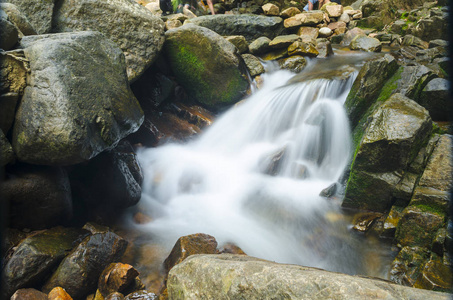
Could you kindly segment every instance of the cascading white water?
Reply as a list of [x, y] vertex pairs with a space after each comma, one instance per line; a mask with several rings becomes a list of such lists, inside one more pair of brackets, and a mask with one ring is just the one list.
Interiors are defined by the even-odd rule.
[[332, 80], [320, 79], [287, 84], [294, 73], [280, 70], [264, 76], [264, 86], [243, 102], [225, 113], [197, 139], [187, 144], [169, 144], [141, 151], [138, 156], [146, 175], [140, 207], [153, 217], [153, 221], [145, 225], [136, 225], [151, 234], [153, 240], [170, 249], [180, 236], [196, 233], [205, 233], [214, 236], [221, 245], [228, 242], [235, 243], [249, 255], [280, 262], [312, 266], [349, 273], [364, 273], [361, 261], [357, 257], [357, 242], [351, 239], [345, 222], [338, 218], [338, 205], [318, 195], [321, 190], [336, 182], [344, 171], [350, 157], [350, 132], [343, 104], [355, 76], [342, 80]]

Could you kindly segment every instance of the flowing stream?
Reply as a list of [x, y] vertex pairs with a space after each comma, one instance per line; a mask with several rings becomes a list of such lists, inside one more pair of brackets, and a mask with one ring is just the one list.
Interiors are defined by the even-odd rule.
[[[264, 81], [263, 87], [243, 101], [223, 114], [195, 140], [185, 144], [169, 144], [141, 151], [139, 158], [145, 173], [145, 180], [140, 208], [152, 217], [153, 221], [144, 225], [135, 225], [149, 234], [151, 240], [163, 246], [168, 252], [180, 236], [196, 233], [206, 233], [215, 237], [220, 245], [233, 242], [249, 255], [279, 262], [311, 266], [339, 272], [386, 277], [386, 266], [380, 261], [390, 257], [389, 250], [375, 241], [351, 232], [348, 218], [341, 212], [339, 200], [323, 198], [319, 195], [322, 190], [336, 182], [341, 192], [341, 185], [337, 183], [344, 172], [351, 157], [351, 141], [348, 121], [343, 105], [348, 93], [357, 74], [356, 70], [348, 75], [335, 76], [331, 79], [317, 79], [320, 67], [314, 59], [302, 74], [297, 75], [285, 70], [272, 70], [263, 75]], [[349, 56], [349, 71], [359, 61], [365, 57]], [[328, 65], [336, 65], [332, 58]]]

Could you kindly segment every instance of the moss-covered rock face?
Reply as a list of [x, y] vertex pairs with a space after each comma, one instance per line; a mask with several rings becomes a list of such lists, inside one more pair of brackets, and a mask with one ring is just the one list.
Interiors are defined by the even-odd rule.
[[137, 130], [143, 121], [143, 112], [129, 87], [126, 75], [124, 57], [120, 49], [112, 42], [99, 33], [93, 32], [78, 32], [24, 37], [21, 41], [26, 57], [30, 62], [31, 74], [16, 116], [12, 139], [13, 147], [19, 160], [33, 164], [56, 165], [64, 165], [75, 164], [90, 159], [102, 151], [113, 148], [120, 139]]
[[87, 235], [87, 231], [70, 228], [57, 227], [32, 235], [21, 242], [8, 261], [3, 269], [2, 286], [2, 296], [10, 297], [17, 289], [42, 284], [45, 279], [50, 273], [73, 247], [76, 240], [81, 238]]
[[222, 37], [210, 29], [190, 24], [178, 28], [170, 30], [166, 32], [165, 53], [170, 63], [170, 65], [179, 82], [186, 90], [190, 98], [211, 108], [217, 108], [238, 102], [245, 93], [248, 87], [248, 82], [245, 77], [246, 67], [236, 48]]
[[429, 252], [426, 248], [418, 247], [404, 247], [398, 254], [392, 263], [390, 273], [390, 280], [400, 284], [411, 286], [415, 283], [417, 279], [420, 275], [425, 262], [428, 257], [429, 259]]

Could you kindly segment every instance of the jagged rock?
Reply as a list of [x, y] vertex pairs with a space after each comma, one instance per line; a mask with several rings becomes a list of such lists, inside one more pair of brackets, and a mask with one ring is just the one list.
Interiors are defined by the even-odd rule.
[[293, 55], [293, 56], [279, 60], [278, 62], [281, 69], [285, 69], [290, 70], [296, 73], [300, 73], [305, 67], [307, 63], [307, 62], [306, 58], [300, 55]]
[[31, 35], [38, 34], [23, 13], [18, 9], [16, 5], [9, 3], [0, 3], [0, 10], [3, 10], [8, 16], [8, 20], [16, 26], [16, 27], [19, 31], [19, 37], [21, 37], [25, 35]]
[[124, 298], [125, 298], [123, 294], [116, 292], [109, 294], [108, 296], [103, 299], [107, 300], [124, 300]]
[[72, 248], [77, 241], [87, 235], [86, 231], [70, 228], [56, 227], [51, 229], [35, 233], [25, 239], [19, 244], [9, 260], [6, 263], [3, 269], [2, 286], [2, 297], [10, 297], [16, 290], [24, 287], [35, 286], [43, 283], [43, 280], [50, 275], [53, 270], [63, 259]]
[[328, 27], [324, 27], [319, 30], [319, 37], [322, 38], [326, 38], [332, 35], [333, 34], [332, 30]]
[[21, 164], [16, 164], [8, 170], [7, 177], [0, 185], [0, 192], [4, 201], [9, 202], [9, 223], [11, 227], [18, 228], [42, 229], [57, 225], [69, 220], [72, 216], [72, 204], [71, 191], [68, 178], [65, 170], [59, 167], [36, 166]]
[[[53, 32], [80, 31], [88, 30], [99, 31], [106, 37], [116, 43], [125, 54], [128, 80], [131, 82], [135, 81], [156, 59], [158, 54], [162, 48], [165, 40], [164, 33], [164, 23], [157, 17], [144, 7], [132, 1], [120, 0], [100, 1], [80, 0], [78, 1], [62, 1], [55, 9], [52, 20]], [[109, 22], [102, 21], [107, 14], [109, 17]]]
[[341, 21], [337, 21], [339, 22], [332, 22], [328, 24], [328, 28], [335, 32], [338, 32], [338, 29], [343, 28], [347, 29], [346, 28], [346, 23]]
[[[0, 168], [8, 164], [13, 162], [15, 158], [13, 150], [11, 145], [0, 128]], [[0, 186], [0, 191], [2, 190]], [[1, 182], [0, 185], [1, 187]]]
[[334, 183], [332, 184], [321, 191], [319, 195], [322, 197], [328, 198], [333, 196], [334, 195], [335, 195], [337, 189], [337, 185], [338, 184]]
[[28, 68], [28, 64], [24, 56], [23, 51], [17, 50], [13, 51], [0, 52], [0, 93], [3, 94], [10, 93], [14, 93], [18, 95], [22, 95], [24, 90], [26, 86], [26, 81]]
[[50, 291], [48, 295], [48, 300], [72, 300], [72, 298], [63, 288], [59, 287], [56, 287]]
[[319, 53], [317, 57], [320, 58], [324, 58], [335, 54], [334, 53], [331, 43], [331, 42], [326, 39], [321, 39], [321, 38], [316, 40], [316, 49], [318, 52]]
[[20, 289], [15, 292], [11, 298], [11, 300], [48, 300], [48, 298], [46, 294], [32, 288], [27, 288], [25, 289]]
[[381, 42], [377, 39], [362, 35], [357, 35], [351, 42], [349, 46], [351, 50], [360, 50], [370, 52], [380, 52], [382, 48]]
[[401, 218], [401, 214], [404, 208], [394, 205], [390, 210], [385, 220], [383, 225], [383, 229], [381, 233], [381, 236], [386, 237], [393, 237], [395, 233], [398, 223]]
[[204, 27], [189, 24], [166, 32], [165, 53], [170, 63], [170, 65], [179, 82], [186, 90], [190, 98], [199, 102], [211, 108], [217, 108], [231, 104], [241, 99], [247, 89], [248, 83], [245, 77], [245, 65], [237, 50], [237, 48], [215, 32]]
[[119, 140], [137, 130], [143, 121], [143, 112], [129, 87], [126, 76], [123, 53], [115, 44], [99, 33], [93, 32], [78, 32], [24, 37], [21, 42], [27, 58], [30, 62], [31, 74], [17, 113], [13, 133], [13, 146], [19, 160], [35, 164], [64, 165], [74, 164], [88, 160], [104, 150], [113, 148]]
[[346, 32], [341, 44], [341, 45], [346, 47], [350, 45], [351, 41], [357, 36], [361, 35], [365, 35], [365, 32], [361, 29], [357, 27], [354, 28]]
[[138, 271], [130, 265], [126, 264], [118, 263], [112, 263], [103, 270], [99, 278], [98, 288], [103, 297], [106, 297], [111, 294], [115, 292], [124, 293], [134, 283], [134, 279], [139, 275]]
[[290, 7], [286, 9], [285, 9], [280, 13], [280, 17], [285, 18], [283, 19], [289, 18], [301, 13], [301, 12], [298, 8], [294, 7]]
[[134, 292], [128, 295], [123, 299], [127, 300], [156, 300], [159, 298], [153, 293], [151, 293], [145, 290], [141, 290], [141, 291]]
[[305, 43], [311, 42], [317, 38], [318, 36], [319, 29], [314, 27], [308, 27], [304, 26], [299, 28], [297, 34], [301, 37], [303, 42], [307, 42]]
[[164, 265], [167, 272], [171, 270], [175, 265], [179, 264], [190, 256], [196, 254], [217, 254], [217, 242], [214, 237], [203, 233], [199, 233], [186, 236], [180, 237], [175, 244], [171, 252], [164, 262]]
[[393, 88], [393, 93], [400, 93], [418, 102], [421, 93], [427, 83], [436, 77], [435, 73], [431, 70], [425, 66], [416, 64], [409, 66], [402, 66], [398, 72], [401, 75], [397, 83], [397, 86]]
[[429, 256], [429, 252], [427, 249], [418, 247], [403, 247], [391, 264], [390, 275], [390, 280], [396, 283], [405, 285], [409, 286], [413, 286], [420, 274], [423, 266], [426, 260]]
[[450, 267], [446, 265], [434, 260], [429, 260], [425, 265], [422, 270], [422, 274], [418, 278], [413, 287], [438, 291], [448, 292], [452, 291], [453, 280], [452, 271]]
[[320, 23], [324, 20], [324, 14], [320, 11], [311, 11], [309, 12], [304, 12], [284, 20], [284, 27], [287, 28], [291, 28], [303, 26], [307, 26], [316, 25]]
[[262, 64], [258, 58], [251, 54], [243, 54], [242, 57], [244, 60], [245, 64], [246, 64], [250, 74], [252, 77], [259, 75], [265, 72], [264, 68]]
[[296, 41], [300, 40], [300, 38], [299, 36], [295, 34], [290, 34], [292, 35], [284, 35], [278, 36], [272, 40], [269, 44], [269, 47], [272, 49], [278, 49], [287, 47]]
[[440, 78], [435, 78], [428, 82], [421, 92], [419, 97], [418, 103], [424, 107], [429, 111], [432, 118], [436, 121], [449, 121], [453, 113], [452, 105], [451, 100], [449, 96], [449, 89], [450, 85], [448, 80]]
[[352, 220], [353, 227], [351, 228], [357, 231], [365, 233], [369, 231], [376, 221], [378, 219], [382, 217], [382, 213], [368, 212], [362, 212], [364, 213], [359, 213], [355, 215], [353, 221]]
[[367, 62], [365, 64], [361, 69], [353, 85], [345, 103], [345, 107], [353, 129], [356, 127], [360, 120], [367, 111], [374, 103], [382, 88], [386, 80], [395, 73], [398, 68], [397, 60], [392, 56], [387, 53], [384, 57], [375, 59]]
[[301, 41], [297, 41], [293, 43], [288, 47], [288, 54], [289, 56], [298, 55], [310, 57], [314, 57], [318, 56], [319, 53], [317, 49], [310, 43], [305, 43]]
[[241, 35], [245, 37], [248, 42], [250, 42], [260, 37], [264, 36], [271, 39], [280, 34], [283, 28], [283, 20], [279, 17], [271, 17], [246, 14], [242, 14], [238, 15], [217, 15], [203, 16], [186, 21], [190, 23], [208, 28], [223, 36], [232, 35]]
[[123, 254], [128, 242], [112, 232], [97, 233], [87, 237], [74, 249], [63, 260], [51, 277], [43, 287], [43, 292], [49, 292], [55, 287], [62, 287], [75, 299], [80, 299], [93, 292], [96, 288], [97, 281], [101, 273], [107, 265], [113, 262], [118, 261]]
[[365, 278], [330, 272], [318, 269], [292, 265], [280, 264], [242, 255], [221, 254], [219, 255], [195, 255], [190, 257], [170, 271], [167, 285], [169, 299], [176, 299], [180, 297], [186, 299], [198, 299], [200, 294], [209, 299], [224, 299], [228, 298], [261, 299], [272, 298], [281, 299], [290, 297], [296, 299], [403, 299], [448, 299], [448, 294], [405, 287], [385, 282], [381, 280]]
[[244, 36], [236, 35], [234, 36], [229, 36], [225, 37], [225, 39], [234, 45], [235, 45], [241, 54], [247, 52], [249, 48], [248, 44]]
[[429, 43], [424, 41], [417, 37], [408, 34], [404, 36], [401, 45], [404, 46], [409, 46], [416, 47], [420, 49], [428, 49], [429, 45]]
[[249, 50], [251, 54], [257, 55], [265, 53], [269, 51], [270, 49], [269, 44], [271, 41], [269, 38], [265, 37], [260, 37], [258, 38], [249, 44]]
[[330, 2], [322, 7], [322, 10], [326, 12], [330, 18], [337, 18], [341, 16], [343, 12], [343, 6], [338, 4], [334, 2]]
[[278, 16], [280, 13], [280, 11], [277, 5], [271, 3], [267, 3], [261, 7], [265, 15], [270, 16]]
[[447, 34], [448, 26], [447, 17], [441, 15], [439, 16], [434, 15], [427, 18], [423, 18], [418, 21], [416, 26], [414, 30], [413, 29], [413, 34], [418, 37], [425, 41], [429, 41], [435, 39], [442, 39], [447, 40], [448, 38]]

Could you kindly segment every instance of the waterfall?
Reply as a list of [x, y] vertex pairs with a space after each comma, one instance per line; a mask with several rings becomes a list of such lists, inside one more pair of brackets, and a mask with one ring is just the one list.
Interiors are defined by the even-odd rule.
[[359, 242], [353, 239], [340, 212], [338, 203], [319, 196], [321, 191], [339, 179], [346, 167], [351, 154], [349, 124], [343, 105], [357, 72], [346, 78], [329, 80], [325, 79], [315, 79], [293, 82], [294, 73], [282, 70], [264, 74], [264, 86], [252, 95], [223, 114], [202, 134], [195, 140], [186, 144], [169, 144], [139, 152], [139, 158], [145, 173], [142, 198], [140, 205], [154, 220], [138, 227], [150, 233], [151, 239], [170, 249], [180, 236], [196, 233], [205, 233], [214, 236], [221, 245], [228, 242], [235, 243], [249, 255], [280, 262], [311, 266], [353, 274], [364, 273], [362, 263], [358, 258]]

